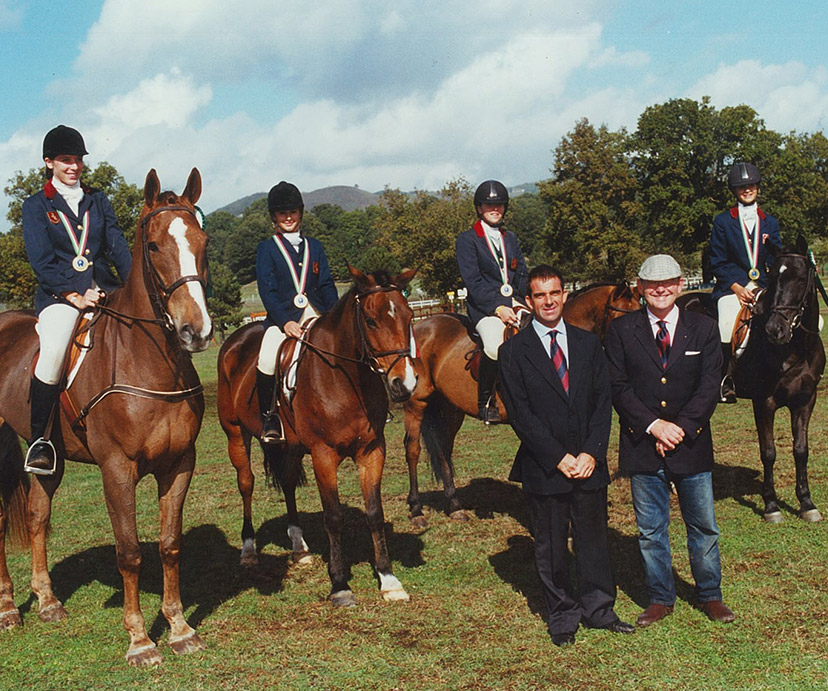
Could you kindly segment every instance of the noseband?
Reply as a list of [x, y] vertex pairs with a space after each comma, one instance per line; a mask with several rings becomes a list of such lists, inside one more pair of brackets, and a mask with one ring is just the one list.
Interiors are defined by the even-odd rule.
[[[380, 292], [391, 292], [396, 291], [402, 293], [401, 289], [395, 285], [373, 287], [356, 294], [355, 299], [356, 304], [355, 317], [357, 329], [360, 339], [361, 361], [368, 365], [371, 371], [379, 375], [387, 385], [388, 372], [395, 367], [400, 360], [406, 357], [411, 357], [410, 339], [408, 347], [404, 348], [382, 351], [375, 351], [369, 343], [366, 332], [364, 308], [362, 301], [366, 296]], [[383, 368], [377, 359], [392, 355], [397, 356], [388, 368]]]
[[165, 327], [170, 331], [174, 331], [174, 324], [168, 310], [168, 303], [175, 290], [189, 282], [198, 282], [206, 294], [206, 285], [204, 279], [198, 274], [181, 276], [167, 286], [152, 261], [146, 234], [146, 227], [151, 218], [163, 212], [182, 211], [189, 213], [198, 221], [198, 217], [194, 209], [181, 205], [160, 207], [148, 213], [140, 221], [142, 240], [142, 249], [145, 267], [149, 269], [153, 290], [148, 291], [151, 300], [156, 310], [163, 318]]
[[[773, 305], [770, 311], [771, 315], [777, 313], [786, 325], [792, 336], [796, 328], [801, 328], [810, 333], [816, 333], [805, 326], [802, 322], [803, 315], [808, 306], [808, 302], [814, 291], [815, 268], [809, 259], [803, 255], [793, 254], [782, 254], [776, 256], [776, 262], [783, 258], [793, 258], [801, 259], [805, 262], [807, 269], [806, 284], [801, 299], [797, 304], [787, 305]], [[790, 317], [785, 315], [790, 313]]]

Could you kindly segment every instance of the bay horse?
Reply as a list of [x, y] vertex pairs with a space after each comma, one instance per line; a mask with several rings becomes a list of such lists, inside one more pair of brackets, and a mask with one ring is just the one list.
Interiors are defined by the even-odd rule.
[[[465, 316], [447, 313], [432, 316], [415, 323], [414, 334], [420, 356], [416, 361], [419, 378], [416, 390], [404, 406], [405, 437], [404, 444], [409, 476], [408, 500], [411, 521], [418, 527], [425, 527], [427, 523], [422, 511], [417, 472], [422, 440], [430, 457], [433, 476], [442, 482], [450, 516], [456, 520], [467, 520], [468, 516], [457, 499], [452, 458], [455, 438], [466, 415], [477, 417], [477, 384], [469, 366], [469, 360], [476, 346], [472, 338], [473, 326]], [[617, 284], [594, 284], [572, 293], [564, 306], [564, 317], [569, 323], [597, 334], [603, 339], [611, 319], [640, 308], [639, 298], [625, 281]], [[507, 422], [507, 414], [499, 393], [495, 399], [502, 421]]]
[[[388, 412], [388, 397], [397, 402], [407, 399], [416, 386], [416, 374], [411, 349], [411, 310], [402, 292], [416, 271], [406, 271], [394, 278], [382, 270], [368, 275], [349, 267], [354, 284], [329, 313], [323, 314], [303, 336], [303, 349], [295, 371], [296, 383], [292, 400], [280, 400], [286, 440], [283, 445], [261, 444], [270, 481], [283, 490], [286, 504], [289, 536], [295, 561], [304, 560], [308, 550], [299, 525], [294, 491], [302, 478], [302, 457], [309, 451], [321, 500], [330, 549], [328, 571], [332, 585], [328, 598], [334, 605], [349, 606], [357, 601], [349, 586], [350, 572], [343, 558], [341, 544], [343, 513], [339, 498], [337, 471], [345, 457], [350, 456], [357, 464], [367, 521], [373, 540], [376, 571], [384, 600], [407, 600], [409, 596], [393, 573], [386, 543], [381, 495], [381, 480], [386, 452], [384, 429]], [[252, 496], [254, 480], [250, 462], [250, 442], [261, 435], [261, 418], [254, 389], [257, 357], [264, 330], [260, 323], [253, 323], [236, 330], [224, 343], [218, 355], [218, 410], [220, 422], [228, 438], [228, 453], [234, 466], [243, 503], [242, 564], [251, 565], [257, 561], [252, 520]]]
[[164, 659], [148, 635], [140, 606], [138, 581], [142, 555], [136, 525], [136, 485], [143, 476], [153, 474], [158, 485], [161, 530], [159, 548], [163, 571], [162, 611], [171, 628], [169, 643], [174, 654], [203, 650], [205, 644], [185, 620], [179, 589], [179, 555], [181, 547], [182, 508], [194, 468], [196, 439], [204, 411], [202, 389], [190, 355], [209, 347], [213, 331], [205, 300], [207, 238], [198, 221], [194, 205], [201, 194], [201, 176], [194, 167], [182, 195], [162, 191], [154, 168], [146, 176], [143, 207], [134, 240], [132, 270], [123, 287], [110, 294], [88, 328], [90, 338], [86, 354], [62, 400], [61, 420], [55, 442], [61, 452], [55, 475], [24, 476], [22, 455], [17, 435], [29, 438], [29, 383], [38, 346], [35, 315], [28, 310], [0, 313], [0, 452], [3, 498], [0, 508], [0, 629], [18, 626], [23, 622], [13, 600], [13, 586], [7, 569], [3, 538], [6, 529], [13, 531], [21, 517], [26, 517], [32, 556], [32, 588], [38, 600], [41, 621], [60, 621], [68, 614], [53, 592], [47, 564], [46, 539], [53, 497], [64, 474], [64, 459], [99, 465], [104, 495], [114, 533], [118, 566], [124, 585], [123, 624], [130, 638], [126, 658], [131, 666], [157, 665]]
[[811, 497], [808, 480], [808, 429], [817, 394], [817, 386], [825, 368], [825, 351], [820, 337], [816, 270], [810, 258], [805, 240], [800, 236], [796, 246], [771, 251], [775, 258], [768, 276], [768, 288], [759, 298], [754, 310], [749, 341], [743, 354], [736, 361], [733, 373], [738, 397], [751, 398], [757, 431], [764, 474], [762, 489], [764, 504], [763, 518], [768, 522], [776, 523], [783, 520], [775, 490], [773, 472], [776, 456], [773, 428], [775, 413], [782, 406], [790, 410], [796, 478], [796, 495], [800, 504], [799, 517], [808, 522], [821, 521], [822, 517]]

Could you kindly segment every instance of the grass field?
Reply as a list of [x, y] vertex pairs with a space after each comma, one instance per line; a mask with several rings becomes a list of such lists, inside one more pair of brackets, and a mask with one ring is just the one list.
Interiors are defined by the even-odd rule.
[[[72, 690], [91, 689], [292, 689], [469, 690], [590, 689], [828, 689], [828, 586], [826, 582], [828, 523], [806, 524], [795, 517], [794, 477], [787, 415], [779, 416], [776, 430], [780, 451], [776, 484], [786, 512], [786, 522], [767, 526], [760, 517], [758, 450], [749, 403], [718, 408], [713, 421], [718, 464], [714, 475], [726, 598], [738, 617], [732, 626], [713, 625], [692, 605], [692, 587], [680, 516], [671, 524], [679, 597], [673, 617], [629, 637], [581, 629], [576, 646], [557, 650], [546, 634], [524, 505], [519, 488], [506, 480], [517, 442], [509, 427], [487, 428], [469, 419], [458, 436], [456, 462], [460, 500], [474, 515], [468, 523], [454, 523], [443, 512], [442, 496], [424, 461], [419, 472], [431, 527], [419, 532], [408, 522], [401, 410], [386, 428], [389, 450], [383, 485], [389, 547], [397, 575], [412, 597], [409, 603], [383, 603], [371, 567], [372, 551], [353, 464], [348, 460], [339, 472], [346, 509], [345, 551], [354, 568], [352, 585], [360, 604], [344, 611], [328, 605], [327, 545], [316, 486], [300, 489], [299, 510], [314, 563], [305, 567], [291, 564], [282, 497], [264, 485], [259, 453], [254, 510], [261, 556], [260, 568], [245, 571], [238, 564], [242, 509], [215, 412], [215, 347], [195, 357], [207, 391], [207, 413], [198, 445], [197, 471], [186, 503], [181, 579], [186, 616], [209, 646], [204, 653], [178, 658], [168, 650], [166, 622], [160, 614], [161, 572], [157, 549], [158, 517], [154, 483], [150, 478], [139, 485], [139, 532], [145, 548], [140, 594], [151, 635], [167, 659], [161, 668], [133, 670], [123, 660], [128, 641], [121, 625], [122, 592], [98, 469], [72, 463], [55, 501], [49, 560], [56, 590], [71, 616], [60, 624], [41, 624], [28, 589], [29, 554], [12, 554], [10, 565], [25, 626], [0, 633], [0, 689]], [[617, 612], [631, 622], [646, 603], [628, 483], [618, 478], [610, 488], [610, 540], [619, 588]], [[828, 513], [828, 397], [823, 389], [811, 427], [811, 485], [816, 504]]]

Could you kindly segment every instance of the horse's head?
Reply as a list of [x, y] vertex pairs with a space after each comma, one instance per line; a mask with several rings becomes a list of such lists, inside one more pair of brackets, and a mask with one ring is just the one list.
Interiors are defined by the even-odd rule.
[[202, 229], [194, 206], [201, 194], [201, 178], [198, 170], [193, 167], [183, 192], [180, 196], [170, 192], [161, 192], [159, 179], [154, 169], [149, 171], [144, 186], [145, 205], [140, 218], [137, 242], [141, 241], [141, 248], [145, 284], [154, 308], [176, 334], [182, 347], [189, 352], [198, 352], [208, 348], [213, 332], [213, 326], [207, 310], [205, 287], [207, 278], [206, 235]]
[[[796, 329], [801, 325], [816, 330], [816, 323], [807, 325], [803, 323], [806, 310], [816, 301], [815, 286], [815, 270], [808, 254], [807, 242], [800, 236], [796, 246], [772, 251], [774, 262], [769, 274], [769, 285], [768, 290], [759, 303], [756, 313], [768, 315], [764, 330], [770, 342], [776, 345], [783, 345], [790, 342]], [[813, 320], [819, 319], [814, 315]]]
[[379, 271], [367, 274], [349, 266], [349, 271], [355, 282], [357, 308], [356, 313], [357, 324], [363, 356], [367, 359], [370, 367], [381, 376], [392, 401], [399, 402], [407, 400], [416, 387], [417, 377], [413, 361], [415, 357], [412, 324], [413, 313], [402, 292], [416, 273], [416, 269], [408, 270], [393, 278], [387, 272]]

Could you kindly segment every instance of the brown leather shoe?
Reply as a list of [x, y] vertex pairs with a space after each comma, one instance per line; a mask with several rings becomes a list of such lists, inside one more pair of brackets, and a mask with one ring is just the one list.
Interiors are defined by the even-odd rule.
[[641, 627], [645, 627], [657, 622], [671, 614], [674, 608], [674, 606], [652, 603], [637, 617], [636, 622], [637, 626]]
[[701, 603], [701, 608], [704, 613], [710, 620], [725, 623], [730, 623], [734, 621], [735, 616], [731, 609], [721, 601], [709, 601], [707, 602]]

